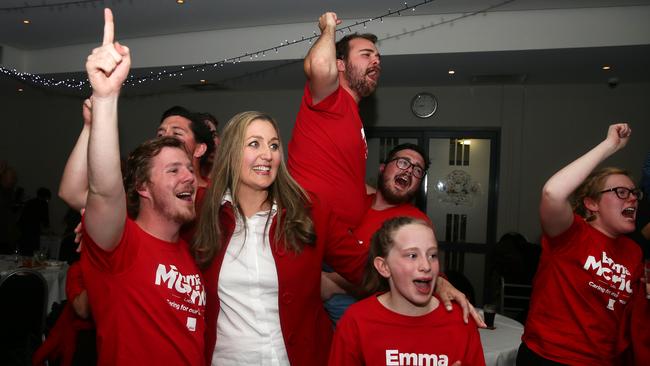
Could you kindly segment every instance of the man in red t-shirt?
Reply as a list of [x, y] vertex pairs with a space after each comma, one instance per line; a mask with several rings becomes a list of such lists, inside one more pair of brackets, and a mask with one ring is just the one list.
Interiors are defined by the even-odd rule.
[[[190, 158], [182, 142], [172, 137], [162, 137], [142, 143], [131, 155], [128, 161], [124, 186], [120, 172], [117, 114], [119, 91], [130, 70], [130, 50], [113, 40], [114, 29], [112, 13], [106, 8], [103, 44], [92, 52], [86, 63], [88, 77], [93, 89], [93, 122], [90, 128], [88, 147], [88, 194], [84, 219], [86, 247], [82, 254], [82, 267], [90, 304], [97, 327], [98, 364], [103, 365], [138, 365], [147, 364], [200, 365], [204, 363], [204, 329], [205, 293], [200, 272], [191, 255], [187, 243], [178, 236], [181, 226], [195, 218], [194, 199], [197, 188]], [[133, 219], [127, 217], [127, 200]]]
[[[377, 192], [366, 196], [366, 213], [359, 225], [354, 230], [355, 237], [361, 242], [368, 246], [373, 234], [380, 228], [384, 221], [395, 217], [404, 216], [418, 218], [430, 223], [428, 216], [411, 203], [421, 186], [422, 181], [430, 164], [429, 159], [421, 148], [415, 144], [405, 143], [394, 147], [389, 153], [385, 161], [379, 168], [378, 185]], [[355, 292], [353, 286], [336, 273], [323, 272], [322, 289], [322, 297], [327, 299], [326, 308], [334, 323], [340, 318], [347, 307], [357, 300], [351, 295]]]
[[414, 197], [421, 188], [422, 181], [430, 164], [428, 157], [419, 145], [404, 143], [393, 148], [389, 153], [385, 161], [379, 167], [378, 187], [376, 193], [367, 196], [370, 205], [360, 224], [353, 232], [359, 241], [369, 243], [372, 236], [381, 226], [383, 222], [393, 217], [404, 216], [418, 218], [431, 223], [427, 215], [412, 204]]
[[303, 188], [311, 192], [327, 203], [346, 225], [353, 229], [359, 224], [367, 208], [364, 203], [367, 148], [363, 126], [358, 110], [358, 101], [375, 91], [380, 73], [380, 56], [375, 44], [377, 37], [371, 34], [350, 34], [335, 43], [336, 26], [341, 22], [335, 13], [327, 12], [320, 17], [319, 24], [321, 35], [312, 47], [304, 60], [304, 70], [308, 80], [305, 87], [292, 138], [288, 145], [288, 167], [292, 175]]
[[[156, 132], [157, 136], [170, 136], [181, 140], [191, 157], [192, 165], [196, 173], [197, 183], [197, 189], [195, 201], [195, 208], [198, 215], [200, 211], [205, 196], [211, 180], [198, 174], [207, 165], [212, 165], [209, 156], [213, 156], [217, 140], [213, 138], [213, 133], [207, 123], [203, 121], [201, 114], [193, 113], [181, 106], [174, 106], [163, 112], [160, 124]], [[79, 210], [85, 208], [88, 191], [87, 170], [87, 148], [90, 129], [92, 122], [92, 99], [86, 99], [83, 104], [82, 113], [84, 125], [76, 143], [67, 161], [61, 181], [58, 194], [72, 209]], [[194, 233], [198, 218], [184, 225], [181, 230], [181, 237], [189, 243]]]

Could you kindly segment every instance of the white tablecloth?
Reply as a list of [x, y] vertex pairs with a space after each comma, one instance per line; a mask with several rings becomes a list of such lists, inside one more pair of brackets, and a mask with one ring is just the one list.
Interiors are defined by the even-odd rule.
[[[44, 266], [31, 268], [38, 271], [46, 280], [48, 287], [48, 301], [46, 311], [49, 313], [54, 302], [60, 302], [66, 299], [65, 287], [68, 265], [65, 263], [57, 263], [57, 266]], [[0, 277], [2, 277], [11, 270], [18, 268], [19, 264], [15, 260], [14, 256], [4, 256], [0, 256]]]
[[495, 329], [479, 329], [480, 336], [484, 352], [486, 364], [488, 366], [515, 366], [517, 351], [520, 345], [523, 332], [523, 325], [517, 321], [496, 313], [495, 322]]

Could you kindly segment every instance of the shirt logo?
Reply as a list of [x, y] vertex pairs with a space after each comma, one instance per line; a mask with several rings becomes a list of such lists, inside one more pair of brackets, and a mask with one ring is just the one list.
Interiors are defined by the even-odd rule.
[[606, 252], [602, 252], [602, 258], [598, 262], [594, 256], [589, 256], [585, 262], [583, 269], [592, 272], [606, 281], [603, 282], [608, 282], [612, 288], [615, 288], [621, 291], [625, 290], [628, 294], [632, 294], [631, 281], [628, 277], [631, 277], [631, 272], [623, 265], [615, 263], [612, 259], [607, 256]]
[[169, 265], [169, 271], [164, 264], [159, 264], [156, 273], [155, 284], [159, 286], [165, 286], [169, 289], [173, 289], [178, 293], [187, 296], [190, 303], [200, 306], [205, 306], [206, 300], [206, 295], [199, 274], [184, 275], [179, 272], [176, 266], [172, 265]]
[[[604, 251], [600, 257], [598, 261], [594, 256], [588, 256], [584, 264], [583, 269], [590, 272], [594, 275], [598, 277], [598, 280], [590, 281], [589, 286], [609, 297], [606, 308], [613, 311], [616, 300], [624, 290], [627, 296], [632, 295], [631, 276], [631, 272], [623, 265], [615, 263]], [[625, 299], [618, 299], [623, 304], [627, 303]]]
[[387, 366], [448, 366], [449, 358], [448, 360], [448, 355], [442, 354], [438, 355], [434, 354], [429, 354], [403, 353], [398, 350], [386, 350], [385, 353]]
[[364, 160], [367, 160], [368, 154], [368, 149], [367, 142], [365, 134], [365, 131], [362, 125], [361, 130], [361, 137], [363, 141], [364, 149]]

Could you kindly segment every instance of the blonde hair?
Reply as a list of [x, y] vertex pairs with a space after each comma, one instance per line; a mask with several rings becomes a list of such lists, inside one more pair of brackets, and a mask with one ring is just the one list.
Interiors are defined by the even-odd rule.
[[[260, 120], [270, 122], [279, 138], [279, 129], [274, 119], [269, 115], [255, 111], [248, 111], [237, 114], [229, 121], [224, 129], [214, 165], [210, 176], [212, 183], [207, 192], [191, 248], [196, 260], [201, 267], [207, 267], [211, 262], [216, 254], [223, 246], [223, 235], [220, 221], [223, 197], [228, 190], [231, 192], [233, 209], [237, 211], [242, 219], [246, 220], [245, 215], [240, 211], [236, 189], [241, 179], [240, 175], [246, 130], [253, 121]], [[280, 162], [276, 178], [268, 189], [268, 202], [277, 204], [276, 218], [277, 222], [274, 239], [278, 244], [282, 239], [286, 249], [299, 253], [303, 245], [315, 243], [315, 232], [310, 214], [310, 202], [306, 193], [290, 175], [285, 165], [281, 146], [280, 155]]]
[[411, 217], [402, 216], [392, 218], [388, 220], [384, 221], [380, 229], [373, 234], [370, 245], [368, 259], [366, 264], [362, 286], [364, 291], [368, 294], [372, 294], [381, 291], [390, 291], [389, 281], [378, 272], [374, 265], [374, 259], [377, 257], [386, 258], [394, 245], [394, 237], [396, 232], [401, 228], [407, 225], [414, 224], [418, 224], [423, 225], [432, 230], [431, 226], [423, 220]]
[[632, 179], [632, 178], [628, 171], [614, 167], [605, 167], [594, 171], [580, 184], [572, 194], [570, 199], [573, 210], [587, 221], [593, 221], [596, 217], [584, 204], [585, 198], [590, 198], [597, 201], [603, 193], [600, 192], [604, 189], [604, 185], [607, 178], [612, 175], [624, 175]]

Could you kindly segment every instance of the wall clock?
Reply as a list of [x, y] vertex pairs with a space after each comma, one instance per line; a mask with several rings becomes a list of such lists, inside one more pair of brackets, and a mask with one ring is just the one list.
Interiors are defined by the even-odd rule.
[[420, 118], [427, 118], [432, 116], [436, 111], [438, 106], [438, 102], [434, 95], [430, 93], [425, 92], [421, 92], [414, 96], [411, 102], [411, 109], [414, 115]]

